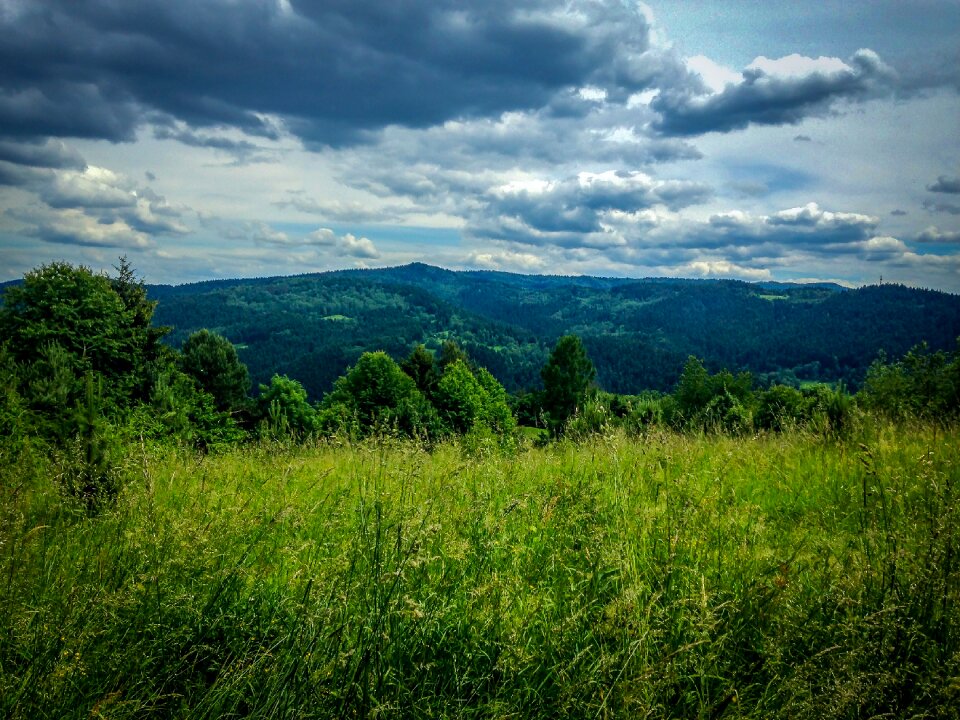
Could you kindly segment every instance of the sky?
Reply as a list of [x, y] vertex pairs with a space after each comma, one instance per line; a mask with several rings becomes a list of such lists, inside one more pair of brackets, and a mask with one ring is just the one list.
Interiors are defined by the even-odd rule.
[[61, 260], [109, 272], [124, 255], [147, 283], [180, 283], [217, 278], [254, 277], [423, 262], [453, 269], [491, 269], [529, 273], [839, 282], [850, 287], [887, 281], [960, 293], [960, 0], [764, 1], [478, 0], [0, 0], [0, 280], [14, 279], [43, 264]]

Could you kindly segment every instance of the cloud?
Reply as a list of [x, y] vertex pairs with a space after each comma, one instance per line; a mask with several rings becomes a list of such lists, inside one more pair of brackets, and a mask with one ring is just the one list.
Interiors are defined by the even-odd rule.
[[152, 246], [152, 240], [148, 235], [135, 229], [122, 220], [116, 220], [112, 222], [102, 222], [76, 209], [52, 210], [46, 208], [35, 207], [6, 212], [7, 216], [25, 225], [23, 233], [47, 242], [68, 245], [125, 249], [144, 249]]
[[927, 185], [926, 189], [931, 192], [953, 194], [960, 194], [960, 177], [949, 177], [944, 175], [940, 175], [935, 183]]
[[[146, 247], [145, 238], [157, 235], [183, 235], [190, 231], [181, 220], [183, 212], [169, 205], [164, 197], [147, 188], [141, 188], [123, 175], [97, 165], [88, 165], [75, 150], [58, 141], [48, 140], [42, 143], [26, 144], [20, 153], [8, 152], [6, 156], [19, 160], [22, 164], [0, 160], [0, 185], [14, 186], [34, 195], [44, 206], [23, 214], [19, 219], [28, 226], [28, 234], [48, 241], [93, 246], [114, 244], [118, 247]], [[52, 211], [75, 211], [86, 216], [93, 225], [78, 220], [74, 212], [57, 213]], [[5, 145], [0, 142], [0, 153]]]
[[82, 170], [86, 169], [86, 162], [79, 152], [58, 140], [48, 138], [40, 140], [20, 140], [16, 141], [0, 140], [0, 161], [25, 166], [43, 168]]
[[81, 172], [68, 171], [54, 174], [51, 181], [40, 192], [40, 198], [50, 206], [56, 208], [114, 208], [131, 207], [137, 205], [137, 197], [130, 184], [108, 169], [94, 166], [89, 166]]
[[315, 215], [332, 222], [378, 222], [382, 223], [396, 221], [402, 218], [405, 213], [410, 212], [412, 208], [403, 208], [395, 205], [386, 207], [357, 201], [345, 201], [339, 200], [321, 201], [305, 196], [301, 193], [289, 191], [290, 199], [273, 203], [278, 208], [291, 208], [305, 214]]
[[940, 201], [924, 200], [922, 204], [923, 208], [929, 211], [949, 214], [954, 215], [960, 215], [960, 204]]
[[[649, 18], [642, 7], [619, 0], [574, 0], [568, 4], [541, 0], [492, 0], [458, 3], [412, 0], [403, 3], [359, 2], [346, 3], [209, 0], [141, 0], [133, 4], [108, 1], [36, 0], [0, 14], [0, 64], [5, 70], [0, 86], [0, 134], [12, 137], [87, 137], [131, 141], [142, 124], [168, 125], [171, 118], [196, 128], [233, 127], [255, 136], [278, 137], [277, 117], [285, 129], [311, 143], [338, 145], [369, 141], [370, 135], [390, 126], [425, 128], [454, 119], [498, 117], [505, 112], [541, 108], [581, 87], [602, 89], [608, 102], [620, 103], [664, 80], [672, 83], [687, 76], [681, 62], [651, 43]], [[173, 131], [177, 140], [210, 144], [212, 138]]]
[[656, 180], [644, 173], [633, 171], [609, 171], [600, 173], [581, 172], [576, 177], [555, 181], [534, 177], [521, 177], [501, 185], [488, 188], [477, 200], [479, 206], [469, 218], [467, 232], [473, 236], [498, 238], [537, 245], [554, 244], [568, 247], [617, 245], [624, 243], [615, 226], [629, 217], [629, 222], [641, 222], [651, 217], [642, 212], [657, 207], [675, 210], [702, 202], [711, 196], [711, 190], [703, 184], [686, 181], [668, 181]]
[[716, 93], [721, 92], [728, 86], [739, 82], [741, 78], [740, 74], [722, 65], [703, 55], [697, 55], [685, 59], [686, 66], [700, 77], [707, 88]]
[[337, 241], [337, 237], [333, 230], [326, 228], [320, 228], [308, 234], [305, 238], [306, 244], [327, 247], [332, 247], [336, 245]]
[[670, 136], [690, 136], [713, 132], [725, 133], [755, 125], [783, 125], [796, 124], [808, 117], [820, 117], [837, 112], [841, 101], [856, 102], [892, 94], [896, 85], [896, 74], [872, 50], [859, 50], [846, 62], [833, 58], [808, 58], [795, 55], [773, 60], [761, 56], [744, 69], [740, 82], [726, 85], [716, 93], [693, 93], [689, 87], [665, 88], [650, 104], [660, 115], [652, 126], [661, 133]]
[[185, 127], [155, 126], [153, 132], [154, 137], [161, 140], [170, 139], [191, 147], [204, 148], [224, 153], [233, 157], [239, 162], [249, 162], [262, 152], [262, 148], [246, 140], [236, 140], [220, 135], [213, 135], [195, 132]]
[[956, 244], [960, 243], [960, 231], [941, 231], [937, 226], [928, 226], [925, 230], [918, 234], [915, 240], [921, 243], [933, 243]]
[[339, 244], [344, 254], [357, 258], [375, 259], [380, 257], [380, 253], [375, 246], [372, 241], [365, 237], [356, 237], [348, 232], [340, 239]]
[[260, 244], [287, 245], [291, 244], [291, 239], [286, 233], [276, 230], [264, 222], [256, 222], [250, 224], [251, 238], [254, 242]]
[[256, 221], [245, 223], [239, 227], [230, 225], [221, 228], [221, 235], [232, 240], [247, 240], [256, 245], [268, 245], [285, 248], [289, 252], [302, 248], [310, 248], [315, 256], [319, 254], [366, 259], [375, 259], [380, 257], [380, 252], [369, 238], [356, 236], [350, 233], [339, 236], [331, 229], [322, 227], [304, 235], [293, 235], [276, 229], [266, 222]]
[[528, 252], [520, 252], [503, 249], [476, 251], [469, 253], [466, 260], [468, 266], [484, 269], [497, 270], [506, 270], [522, 272], [533, 272], [544, 269], [547, 264], [545, 258]]
[[766, 268], [753, 268], [744, 266], [725, 260], [695, 260], [676, 268], [676, 274], [683, 276], [692, 276], [710, 278], [736, 278], [757, 281], [768, 280], [772, 278], [770, 270]]

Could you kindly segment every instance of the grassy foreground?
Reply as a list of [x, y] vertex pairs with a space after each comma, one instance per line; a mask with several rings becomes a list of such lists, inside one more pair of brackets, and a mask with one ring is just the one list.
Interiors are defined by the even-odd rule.
[[270, 446], [205, 457], [167, 448], [138, 449], [128, 458], [128, 483], [115, 508], [91, 519], [64, 501], [44, 460], [2, 469], [0, 524], [0, 716], [13, 718], [644, 717], [958, 717], [960, 686], [960, 432], [878, 427], [842, 444], [797, 433], [744, 439], [655, 435], [643, 440], [612, 437], [501, 456], [466, 454], [449, 445], [428, 453], [408, 444], [286, 449]]

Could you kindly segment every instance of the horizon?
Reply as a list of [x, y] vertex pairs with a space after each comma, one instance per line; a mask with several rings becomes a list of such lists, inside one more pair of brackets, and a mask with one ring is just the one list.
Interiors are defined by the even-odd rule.
[[[481, 274], [503, 274], [521, 277], [566, 278], [574, 279], [583, 278], [632, 282], [655, 281], [704, 282], [741, 282], [752, 285], [819, 286], [834, 286], [842, 290], [857, 290], [870, 287], [899, 286], [914, 290], [944, 293], [948, 295], [960, 295], [960, 291], [952, 291], [919, 285], [884, 280], [880, 277], [877, 282], [867, 282], [856, 285], [842, 281], [811, 278], [787, 280], [746, 279], [733, 277], [720, 277], [649, 275], [643, 276], [609, 275], [574, 273], [527, 272], [481, 268], [450, 268], [418, 260], [413, 260], [406, 263], [371, 267], [350, 267], [312, 270], [298, 273], [199, 278], [182, 282], [153, 282], [134, 267], [134, 272], [145, 287], [183, 287], [207, 283], [279, 280], [339, 273], [370, 272], [386, 271], [421, 266], [450, 273]], [[69, 263], [85, 267], [93, 272], [109, 275], [117, 267], [111, 263], [108, 267], [95, 268], [83, 263]], [[24, 276], [0, 281], [0, 287], [22, 282]], [[59, 262], [70, 262], [59, 258], [55, 258], [27, 271], [29, 272], [47, 264]]]
[[487, 270], [531, 275], [742, 280], [750, 282], [831, 283], [852, 288], [884, 282], [960, 294], [960, 8], [954, 1], [796, 4], [781, 0], [759, 6], [711, 0], [680, 4], [659, 0], [526, 0], [501, 5], [465, 0], [454, 8], [419, 0], [397, 7], [378, 0], [338, 7], [306, 0], [145, 0], [135, 3], [0, 0], [5, 76], [0, 81], [0, 283], [57, 259], [107, 272], [122, 254], [153, 284], [172, 285], [426, 263], [454, 271]]

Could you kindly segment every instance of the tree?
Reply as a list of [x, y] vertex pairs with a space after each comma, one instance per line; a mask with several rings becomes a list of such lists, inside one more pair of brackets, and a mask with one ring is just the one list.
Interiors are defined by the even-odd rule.
[[148, 299], [145, 286], [125, 257], [120, 257], [118, 266], [114, 268], [117, 272], [117, 276], [109, 279], [111, 286], [122, 302], [125, 314], [126, 335], [125, 360], [130, 373], [138, 381], [135, 390], [139, 399], [146, 399], [149, 395], [151, 382], [158, 369], [155, 365], [168, 365], [170, 359], [167, 353], [167, 348], [161, 345], [162, 338], [171, 331], [170, 326], [154, 327], [152, 323], [154, 313], [158, 303]]
[[708, 372], [700, 359], [690, 355], [678, 382], [674, 395], [677, 412], [674, 422], [677, 426], [696, 426], [706, 429], [714, 429], [737, 433], [747, 431], [752, 423], [750, 408], [754, 400], [752, 388], [753, 380], [750, 373], [743, 372], [736, 375], [725, 369], [714, 375]]
[[580, 338], [575, 335], [566, 335], [559, 339], [546, 364], [540, 372], [544, 383], [544, 408], [548, 414], [548, 421], [551, 432], [554, 436], [562, 434], [564, 425], [583, 402], [596, 376], [596, 371]]
[[487, 400], [487, 393], [464, 362], [458, 359], [446, 367], [435, 394], [435, 404], [443, 421], [451, 432], [458, 434], [465, 434], [482, 421]]
[[248, 370], [240, 360], [232, 343], [222, 336], [205, 329], [194, 333], [183, 343], [181, 364], [183, 371], [192, 377], [202, 389], [209, 393], [214, 399], [217, 409], [222, 412], [235, 412], [243, 408], [246, 403], [250, 384]]
[[301, 383], [284, 375], [274, 375], [269, 386], [261, 384], [259, 388], [260, 394], [257, 400], [261, 422], [261, 433], [279, 439], [291, 437], [301, 439], [315, 433], [319, 428], [316, 411], [308, 401], [306, 392]]
[[126, 261], [122, 260], [118, 278], [113, 279], [84, 267], [57, 261], [28, 272], [21, 285], [7, 288], [0, 314], [0, 337], [6, 339], [11, 359], [19, 365], [20, 395], [30, 408], [43, 416], [39, 432], [46, 436], [72, 436], [76, 429], [69, 417], [74, 406], [82, 401], [87, 373], [103, 379], [104, 411], [112, 415], [123, 414], [148, 397], [153, 375], [146, 370], [166, 355], [159, 341], [167, 329], [151, 327], [154, 303], [146, 299], [145, 290]]
[[436, 433], [436, 412], [411, 379], [392, 358], [382, 351], [363, 353], [357, 363], [335, 382], [334, 390], [326, 395], [321, 406], [322, 422], [327, 430], [347, 429], [365, 435], [394, 431], [407, 436]]
[[418, 389], [427, 396], [430, 397], [436, 388], [439, 377], [439, 371], [433, 354], [422, 344], [418, 344], [407, 358], [402, 362], [401, 367], [406, 374], [413, 379]]
[[460, 361], [469, 367], [473, 366], [466, 352], [462, 349], [456, 341], [452, 340], [445, 340], [441, 347], [439, 358], [437, 362], [440, 372], [443, 372], [448, 366]]
[[117, 397], [123, 393], [119, 386], [129, 384], [129, 351], [136, 342], [124, 304], [106, 276], [97, 274], [84, 267], [74, 267], [66, 263], [55, 262], [27, 273], [22, 285], [9, 287], [4, 294], [4, 304], [0, 312], [0, 334], [7, 340], [17, 362], [29, 365], [43, 358], [51, 345], [57, 344], [66, 354], [75, 376], [81, 379], [88, 370], [111, 378], [108, 390]]

